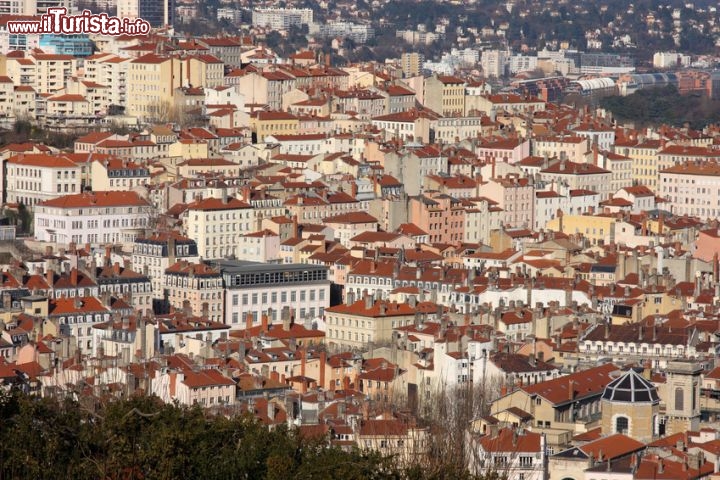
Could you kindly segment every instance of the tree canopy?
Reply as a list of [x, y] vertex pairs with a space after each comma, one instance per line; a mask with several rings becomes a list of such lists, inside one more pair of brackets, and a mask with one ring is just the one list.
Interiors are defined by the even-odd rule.
[[[16, 391], [0, 394], [0, 455], [0, 479], [133, 479], [255, 479], [376, 480], [411, 478], [421, 480], [431, 478], [415, 467], [402, 472], [391, 457], [355, 449], [348, 452], [332, 446], [327, 439], [302, 438], [297, 430], [283, 425], [270, 429], [249, 415], [234, 416], [210, 415], [201, 409], [165, 404], [155, 397], [138, 396], [101, 405], [65, 400], [32, 397]], [[438, 480], [449, 477], [433, 475]]]
[[720, 103], [716, 100], [709, 100], [699, 95], [680, 95], [676, 87], [672, 86], [643, 89], [625, 97], [618, 96], [606, 97], [601, 100], [601, 106], [611, 112], [617, 119], [634, 122], [639, 126], [666, 124], [677, 126], [683, 126], [686, 122], [693, 128], [701, 128], [707, 125], [720, 121]]

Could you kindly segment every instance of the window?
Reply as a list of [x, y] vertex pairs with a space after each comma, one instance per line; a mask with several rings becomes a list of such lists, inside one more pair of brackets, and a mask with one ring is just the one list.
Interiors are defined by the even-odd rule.
[[680, 411], [684, 410], [684, 389], [680, 387], [675, 388], [675, 409], [676, 411]]
[[615, 432], [618, 433], [626, 434], [628, 432], [629, 426], [629, 422], [628, 417], [622, 416], [620, 416], [616, 418], [616, 427]]

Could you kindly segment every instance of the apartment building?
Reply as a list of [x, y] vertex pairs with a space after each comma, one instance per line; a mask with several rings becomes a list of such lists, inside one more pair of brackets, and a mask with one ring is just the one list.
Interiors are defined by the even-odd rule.
[[720, 162], [720, 152], [711, 148], [682, 145], [667, 145], [658, 152], [654, 163], [651, 162], [648, 168], [654, 176], [651, 182], [645, 185], [655, 191], [659, 190], [661, 186], [658, 182], [660, 172], [675, 165], [682, 164], [693, 164], [700, 165], [708, 162], [712, 162], [716, 163]]
[[36, 61], [24, 56], [11, 56], [5, 58], [5, 68], [6, 74], [13, 82], [14, 86], [29, 86], [36, 90], [36, 80], [37, 76], [36, 65]]
[[128, 68], [126, 84], [128, 92], [132, 92], [132, 95], [127, 96], [127, 104], [126, 113], [131, 116], [149, 119], [153, 118], [160, 119], [167, 116], [174, 102], [174, 97], [176, 89], [184, 86], [183, 79], [184, 79], [183, 70], [184, 60], [172, 57], [164, 57], [153, 53], [149, 53], [131, 61]]
[[432, 192], [427, 193], [410, 199], [410, 221], [429, 234], [430, 243], [445, 243], [450, 244], [463, 241], [464, 235], [464, 216], [465, 210], [462, 201], [444, 193]]
[[93, 326], [110, 320], [112, 311], [97, 298], [89, 296], [78, 296], [74, 297], [64, 297], [48, 299], [47, 319], [57, 322], [61, 331], [68, 335], [73, 335], [77, 340], [78, 347], [85, 351], [91, 351], [93, 347]]
[[32, 85], [36, 91], [43, 93], [53, 93], [65, 88], [68, 80], [75, 72], [77, 68], [77, 59], [71, 55], [38, 53], [34, 53], [28, 56], [35, 63], [35, 83]]
[[159, 370], [152, 378], [151, 385], [151, 392], [167, 403], [177, 402], [178, 404], [190, 407], [196, 405], [205, 408], [216, 406], [233, 406], [236, 400], [236, 384], [234, 380], [224, 375], [217, 369], [210, 369], [194, 370], [191, 365], [184, 368]]
[[35, 206], [34, 225], [35, 237], [37, 241], [66, 245], [72, 242], [79, 245], [86, 244], [97, 245], [115, 244], [130, 245], [152, 225], [153, 209], [149, 202], [134, 192], [97, 191], [66, 195], [42, 202]]
[[297, 85], [296, 77], [287, 72], [273, 69], [260, 71], [251, 71], [235, 78], [231, 81], [235, 86], [236, 91], [242, 92], [245, 95], [247, 103], [263, 105], [268, 105], [271, 110], [281, 110], [283, 106], [283, 96], [295, 88]]
[[457, 77], [446, 75], [434, 75], [425, 79], [424, 84], [424, 106], [432, 111], [440, 114], [444, 117], [463, 116], [465, 109], [465, 90], [466, 82], [462, 79]]
[[259, 27], [268, 27], [273, 30], [286, 30], [292, 26], [312, 25], [313, 21], [313, 10], [306, 8], [302, 9], [290, 8], [259, 8], [252, 11], [252, 25]]
[[199, 255], [204, 258], [221, 258], [240, 255], [239, 248], [241, 236], [255, 231], [255, 213], [249, 204], [236, 198], [228, 198], [226, 193], [220, 198], [206, 198], [197, 200], [188, 205], [183, 217], [185, 224], [185, 234], [196, 242]]
[[93, 189], [105, 191], [123, 191], [147, 185], [150, 180], [150, 172], [147, 166], [133, 162], [129, 160], [117, 158], [109, 158], [107, 159], [94, 161], [91, 166], [91, 184]]
[[547, 156], [550, 158], [555, 158], [564, 159], [579, 163], [585, 161], [585, 155], [589, 150], [589, 140], [585, 137], [578, 135], [576, 136], [560, 136], [544, 137], [533, 140], [532, 147], [532, 154], [535, 156]]
[[251, 127], [256, 136], [258, 142], [263, 143], [268, 136], [283, 135], [294, 135], [298, 133], [299, 123], [299, 118], [291, 114], [279, 111], [260, 111], [250, 115], [250, 121]]
[[84, 79], [102, 85], [108, 86], [107, 99], [108, 104], [118, 106], [125, 108], [127, 104], [127, 79], [129, 67], [133, 59], [119, 56], [108, 53], [98, 53], [84, 59]]
[[10, 120], [15, 117], [15, 97], [13, 81], [9, 76], [0, 76], [0, 120], [7, 121], [9, 127]]
[[157, 232], [147, 237], [137, 238], [134, 244], [131, 258], [133, 267], [138, 271], [147, 273], [151, 280], [151, 286], [153, 297], [159, 299], [163, 297], [164, 290], [163, 275], [167, 268], [179, 261], [185, 261], [189, 263], [198, 263], [199, 257], [196, 243], [191, 239], [172, 231], [170, 232]]
[[561, 160], [551, 163], [540, 171], [540, 178], [546, 182], [554, 182], [558, 184], [566, 185], [571, 190], [584, 190], [599, 193], [601, 201], [609, 199], [614, 192], [612, 190], [613, 184], [612, 179], [613, 175], [610, 171], [589, 163]]
[[511, 114], [540, 112], [545, 111], [546, 106], [545, 102], [535, 97], [529, 97], [513, 94], [496, 94], [482, 95], [474, 99], [477, 105], [478, 111], [482, 112], [489, 116], [493, 117], [499, 112], [505, 112]]
[[503, 210], [503, 225], [510, 227], [530, 227], [534, 224], [535, 202], [534, 196], [535, 188], [533, 184], [526, 178], [521, 178], [517, 176], [509, 175], [508, 176], [494, 178], [488, 181], [481, 189], [481, 194], [497, 203], [497, 206]]
[[415, 318], [416, 308], [407, 303], [399, 303], [382, 300], [376, 300], [373, 296], [368, 295], [358, 301], [354, 300], [354, 294], [349, 293], [346, 303], [331, 307], [326, 310], [326, 341], [331, 345], [344, 348], [363, 348], [370, 342], [379, 343], [391, 341], [394, 328], [412, 324]]
[[297, 323], [305, 319], [313, 320], [323, 316], [330, 303], [330, 281], [328, 277], [328, 268], [321, 265], [297, 264], [268, 264], [255, 262], [228, 260], [219, 260], [212, 263], [221, 273], [225, 285], [224, 322], [234, 329], [246, 329], [248, 316], [252, 318], [252, 325], [259, 325], [263, 315], [267, 315], [270, 322], [282, 322], [282, 312], [288, 312]]
[[170, 266], [164, 271], [163, 282], [165, 290], [164, 295], [171, 306], [177, 309], [186, 310], [194, 316], [200, 316], [214, 322], [222, 322], [223, 314], [223, 281], [220, 271], [204, 263], [193, 263], [186, 260], [181, 260]]
[[474, 150], [478, 158], [486, 163], [495, 162], [503, 162], [512, 164], [516, 164], [530, 155], [531, 146], [529, 139], [515, 138], [509, 138], [505, 139], [498, 139], [480, 142]]
[[439, 145], [425, 145], [410, 147], [403, 151], [386, 153], [384, 161], [385, 173], [394, 177], [403, 182], [406, 194], [413, 196], [420, 194], [423, 190], [423, 180], [427, 175], [447, 174], [449, 169], [448, 164], [448, 156]]
[[437, 116], [427, 111], [419, 111], [414, 109], [412, 110], [383, 115], [373, 118], [371, 122], [374, 127], [383, 132], [385, 140], [394, 139], [405, 141], [429, 141], [431, 128], [438, 120]]
[[80, 167], [67, 157], [60, 155], [38, 154], [21, 154], [9, 158], [6, 163], [7, 181], [5, 196], [7, 202], [23, 204], [27, 206], [34, 206], [45, 201], [64, 195], [81, 193], [81, 174]]
[[668, 202], [664, 207], [676, 215], [696, 216], [702, 219], [720, 217], [720, 162], [710, 161], [705, 163], [687, 162], [664, 169], [660, 173], [660, 185], [657, 193]]
[[658, 173], [661, 169], [669, 167], [672, 163], [660, 169], [657, 168], [656, 164], [658, 160], [657, 155], [665, 146], [665, 142], [660, 140], [647, 140], [643, 139], [642, 141], [635, 140], [625, 141], [621, 140], [615, 143], [614, 152], [628, 157], [632, 159], [632, 176], [638, 184], [647, 186], [655, 190], [657, 186]]

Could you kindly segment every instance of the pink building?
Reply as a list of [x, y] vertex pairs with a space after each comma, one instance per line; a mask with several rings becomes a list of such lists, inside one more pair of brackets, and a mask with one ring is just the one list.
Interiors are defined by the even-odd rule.
[[514, 164], [519, 162], [530, 155], [530, 139], [526, 140], [521, 138], [510, 138], [506, 139], [496, 139], [481, 143], [477, 146], [475, 151], [478, 158], [488, 163], [492, 161]]
[[666, 208], [676, 215], [681, 216], [685, 215], [698, 217], [702, 220], [710, 218], [714, 219], [720, 217], [720, 206], [717, 201], [720, 196], [720, 163], [712, 160], [704, 163], [696, 162], [688, 162], [675, 165], [660, 172], [659, 195], [668, 201]]
[[503, 222], [506, 227], [532, 227], [534, 223], [535, 202], [534, 193], [534, 185], [526, 178], [521, 178], [517, 176], [508, 175], [507, 177], [499, 177], [490, 180], [481, 187], [481, 195], [494, 201], [504, 210]]
[[410, 202], [410, 221], [429, 234], [430, 243], [449, 243], [462, 242], [464, 237], [464, 209], [462, 202], [448, 195], [436, 192], [432, 192], [427, 194], [412, 198]]

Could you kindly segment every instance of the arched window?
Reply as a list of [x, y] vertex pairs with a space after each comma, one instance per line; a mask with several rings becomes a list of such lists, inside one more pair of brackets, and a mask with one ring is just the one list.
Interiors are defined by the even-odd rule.
[[675, 390], [675, 409], [676, 411], [680, 411], [684, 410], [684, 392], [683, 388], [679, 387], [678, 386]]
[[615, 429], [616, 433], [620, 433], [625, 434], [628, 432], [629, 426], [629, 421], [627, 417], [623, 416], [620, 416], [616, 418], [616, 427]]

